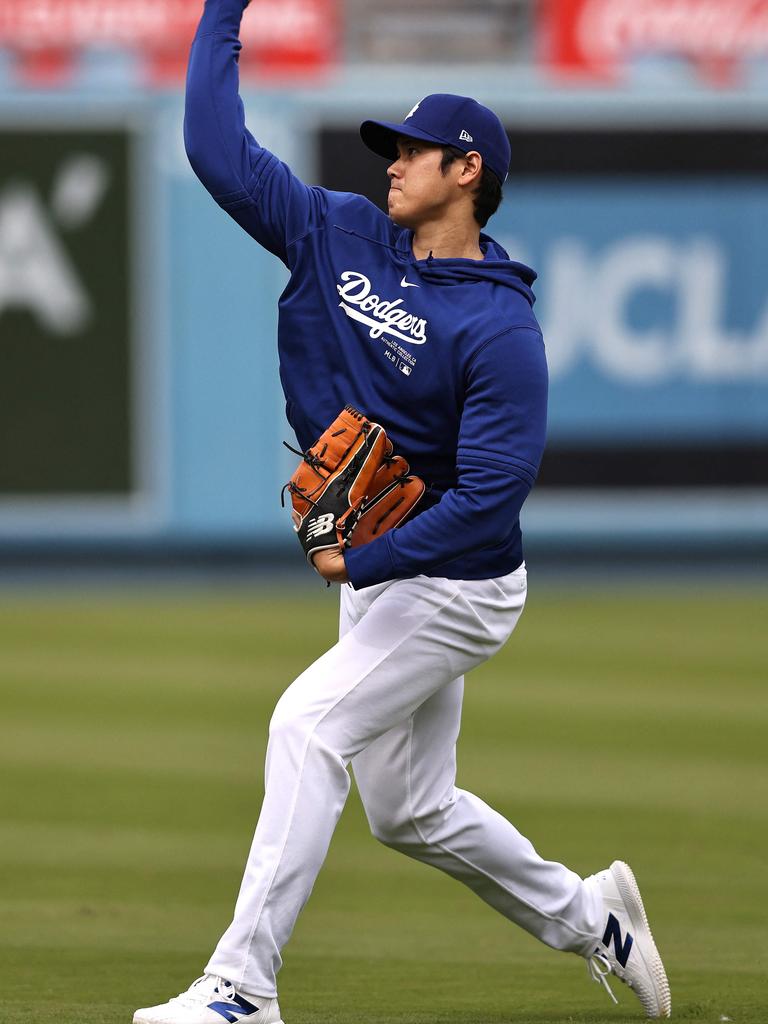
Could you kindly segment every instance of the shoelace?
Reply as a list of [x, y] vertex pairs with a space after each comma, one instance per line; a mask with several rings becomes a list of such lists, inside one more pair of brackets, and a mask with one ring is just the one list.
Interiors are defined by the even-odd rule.
[[[221, 990], [225, 988], [234, 990], [231, 983], [217, 976], [203, 975], [194, 981], [188, 990], [179, 994], [174, 1000], [184, 1005], [195, 1005], [201, 1002], [208, 1003], [217, 992], [229, 999], [229, 994]], [[204, 984], [208, 980], [208, 986]]]
[[613, 992], [607, 980], [608, 976], [613, 973], [610, 962], [603, 954], [596, 952], [587, 961], [588, 972], [592, 980], [602, 985], [613, 1002], [618, 1005], [618, 1001]]

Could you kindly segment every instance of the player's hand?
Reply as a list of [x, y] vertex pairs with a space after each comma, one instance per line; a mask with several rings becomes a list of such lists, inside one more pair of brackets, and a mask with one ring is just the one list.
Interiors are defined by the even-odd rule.
[[321, 550], [314, 555], [313, 564], [320, 575], [329, 582], [346, 583], [349, 579], [346, 570], [342, 548], [338, 548]]

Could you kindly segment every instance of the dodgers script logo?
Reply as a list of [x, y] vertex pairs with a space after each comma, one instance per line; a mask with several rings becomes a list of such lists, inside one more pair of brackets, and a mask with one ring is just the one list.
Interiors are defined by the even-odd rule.
[[337, 285], [337, 290], [341, 299], [340, 306], [349, 317], [365, 325], [369, 330], [369, 336], [375, 340], [385, 334], [410, 344], [424, 344], [427, 340], [426, 329], [427, 323], [426, 319], [417, 317], [403, 308], [403, 299], [385, 300], [371, 291], [371, 282], [364, 274], [353, 271], [346, 271], [341, 274], [342, 284]]

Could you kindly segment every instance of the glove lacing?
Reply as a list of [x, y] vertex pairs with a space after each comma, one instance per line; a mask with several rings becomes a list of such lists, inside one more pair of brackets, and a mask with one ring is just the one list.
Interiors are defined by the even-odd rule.
[[[325, 479], [318, 470], [323, 469], [329, 473], [333, 470], [322, 461], [329, 445], [325, 443], [319, 453], [315, 453], [311, 448], [306, 451], [302, 451], [293, 447], [287, 442], [283, 441], [282, 444], [290, 451], [304, 460], [320, 477], [320, 481], [316, 487], [320, 488], [325, 483]], [[308, 490], [289, 481], [281, 490], [281, 507], [285, 507], [285, 491], [288, 490], [310, 503], [314, 508], [317, 504], [312, 498]], [[348, 447], [341, 455], [338, 460], [338, 464], [342, 463], [354, 446], [360, 436], [369, 433], [364, 427], [357, 433]], [[330, 435], [335, 438], [346, 432], [347, 428], [341, 428]]]

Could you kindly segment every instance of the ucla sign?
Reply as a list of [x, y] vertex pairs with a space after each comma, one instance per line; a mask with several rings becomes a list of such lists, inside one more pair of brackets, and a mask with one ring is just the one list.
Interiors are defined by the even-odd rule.
[[[518, 180], [509, 187], [497, 220], [497, 231], [513, 257], [529, 263], [539, 272], [536, 311], [543, 325], [552, 379], [550, 434], [552, 442], [679, 446], [753, 447], [768, 442], [768, 275], [768, 236], [759, 226], [768, 222], [768, 187], [754, 178], [627, 178]], [[749, 454], [750, 466], [744, 482], [759, 483], [755, 458]]]

